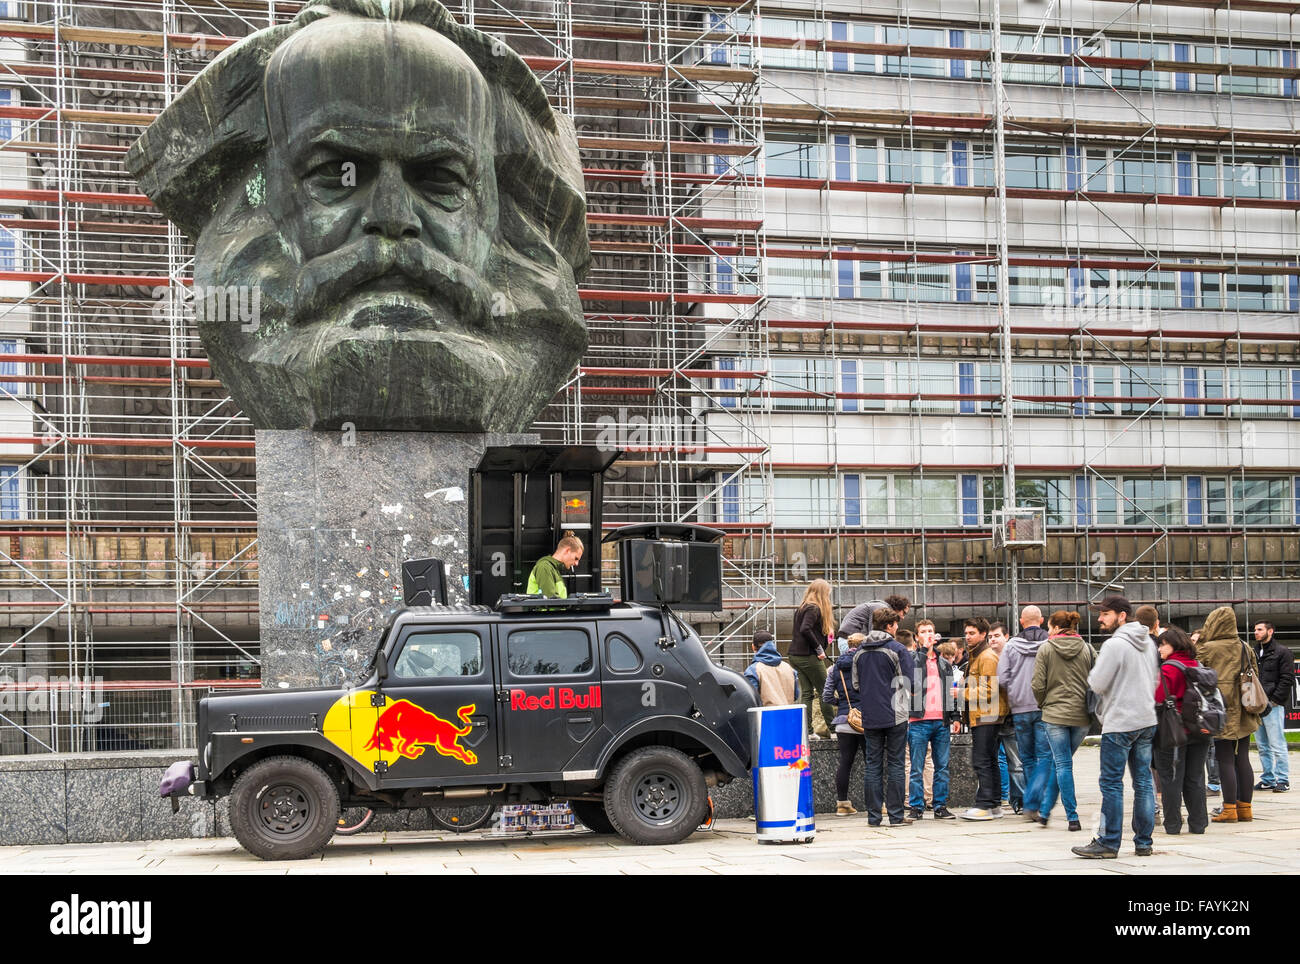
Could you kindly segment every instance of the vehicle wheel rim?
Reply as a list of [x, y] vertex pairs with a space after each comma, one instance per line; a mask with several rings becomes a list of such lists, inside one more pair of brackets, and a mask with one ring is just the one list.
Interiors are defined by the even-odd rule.
[[300, 787], [292, 785], [273, 785], [260, 796], [258, 803], [260, 823], [264, 830], [273, 835], [280, 837], [293, 836], [302, 833], [312, 818], [314, 809], [308, 796]]
[[637, 814], [647, 821], [657, 823], [672, 819], [681, 811], [683, 803], [681, 791], [675, 778], [668, 774], [655, 772], [647, 775], [638, 780], [635, 790], [635, 803]]

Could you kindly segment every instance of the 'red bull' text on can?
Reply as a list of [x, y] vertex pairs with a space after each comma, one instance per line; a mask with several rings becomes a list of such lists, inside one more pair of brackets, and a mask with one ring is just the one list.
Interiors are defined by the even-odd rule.
[[750, 707], [751, 746], [755, 749], [752, 774], [758, 842], [808, 842], [815, 838], [812, 776], [810, 750], [807, 740], [806, 706]]

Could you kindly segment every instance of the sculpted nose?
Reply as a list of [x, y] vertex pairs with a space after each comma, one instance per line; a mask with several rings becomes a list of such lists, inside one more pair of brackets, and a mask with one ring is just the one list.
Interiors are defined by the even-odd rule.
[[386, 161], [381, 164], [371, 195], [369, 206], [363, 220], [363, 229], [366, 234], [376, 234], [396, 240], [419, 238], [421, 232], [420, 223], [414, 208], [408, 187], [397, 164]]

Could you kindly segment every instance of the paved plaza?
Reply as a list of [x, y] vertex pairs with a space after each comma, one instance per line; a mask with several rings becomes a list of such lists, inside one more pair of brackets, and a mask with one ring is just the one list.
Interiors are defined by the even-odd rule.
[[1143, 874], [1210, 875], [1284, 874], [1300, 868], [1300, 790], [1284, 794], [1258, 793], [1254, 822], [1213, 826], [1204, 835], [1167, 836], [1157, 827], [1153, 857], [1136, 858], [1128, 831], [1118, 860], [1086, 860], [1072, 856], [1070, 846], [1088, 843], [1101, 806], [1097, 782], [1099, 750], [1085, 745], [1075, 757], [1084, 833], [1068, 833], [1059, 808], [1049, 828], [1041, 828], [1013, 815], [991, 822], [925, 821], [895, 829], [869, 828], [864, 814], [844, 818], [819, 814], [816, 841], [802, 845], [758, 845], [750, 820], [720, 820], [713, 832], [698, 833], [676, 846], [638, 847], [615, 837], [582, 832], [519, 838], [441, 835], [417, 831], [336, 838], [320, 857], [303, 861], [263, 862], [245, 853], [233, 838], [0, 848], [1, 874], [400, 874], [423, 873], [498, 874], [782, 874], [828, 873], [943, 874]]

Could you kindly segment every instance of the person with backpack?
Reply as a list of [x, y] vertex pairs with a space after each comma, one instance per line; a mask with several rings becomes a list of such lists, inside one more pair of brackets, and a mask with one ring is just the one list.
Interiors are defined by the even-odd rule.
[[893, 636], [901, 617], [895, 610], [878, 610], [872, 615], [875, 628], [854, 651], [851, 667], [852, 684], [857, 693], [857, 707], [861, 713], [866, 758], [865, 795], [868, 821], [871, 826], [882, 826], [882, 802], [889, 814], [889, 826], [902, 826], [914, 822], [904, 814], [905, 772], [904, 758], [911, 704], [910, 686], [914, 671], [914, 658]]
[[1077, 611], [1057, 610], [1048, 619], [1048, 638], [1039, 648], [1034, 665], [1031, 688], [1042, 713], [1042, 722], [1052, 762], [1039, 810], [1039, 825], [1046, 826], [1058, 796], [1065, 810], [1069, 831], [1081, 831], [1073, 773], [1073, 757], [1090, 729], [1092, 720], [1087, 708], [1088, 675], [1095, 661], [1094, 649], [1076, 632], [1081, 617]]
[[1235, 611], [1229, 606], [1220, 606], [1211, 612], [1199, 634], [1196, 654], [1201, 663], [1216, 672], [1225, 710], [1223, 730], [1215, 736], [1214, 753], [1218, 760], [1221, 779], [1222, 807], [1212, 818], [1213, 823], [1227, 823], [1252, 820], [1253, 772], [1249, 756], [1250, 736], [1259, 726], [1260, 716], [1243, 706], [1242, 695], [1243, 676], [1250, 682], [1258, 681], [1258, 667], [1254, 652], [1238, 637]]
[[835, 781], [837, 796], [837, 815], [849, 816], [858, 812], [849, 799], [849, 782], [853, 764], [859, 756], [865, 757], [865, 739], [861, 729], [861, 714], [853, 716], [859, 726], [855, 727], [849, 720], [859, 700], [852, 672], [852, 665], [858, 649], [866, 638], [863, 633], [853, 633], [847, 639], [845, 652], [838, 657], [828, 674], [822, 697], [823, 702], [835, 705], [836, 711], [831, 725], [837, 739], [838, 759]]
[[744, 675], [756, 692], [761, 706], [785, 706], [797, 704], [800, 699], [800, 689], [797, 675], [792, 667], [782, 659], [771, 632], [760, 630], [755, 632], [752, 641], [753, 658], [750, 666], [745, 670]]
[[[1211, 736], [1196, 725], [1186, 728], [1187, 742], [1179, 747], [1160, 742], [1154, 753], [1156, 767], [1159, 773], [1163, 799], [1163, 826], [1167, 835], [1181, 834], [1183, 821], [1180, 803], [1186, 806], [1188, 830], [1193, 834], [1203, 834], [1209, 821], [1204, 780], [1205, 766], [1211, 743]], [[1210, 671], [1204, 670], [1195, 658], [1195, 648], [1187, 634], [1177, 627], [1167, 627], [1159, 637], [1158, 651], [1161, 658], [1160, 681], [1153, 695], [1158, 706], [1168, 705], [1177, 716], [1180, 726], [1186, 717], [1205, 719], [1205, 714], [1194, 709], [1192, 704], [1201, 702], [1202, 695], [1197, 683], [1202, 676], [1208, 680]], [[1217, 685], [1205, 682], [1216, 691]]]

